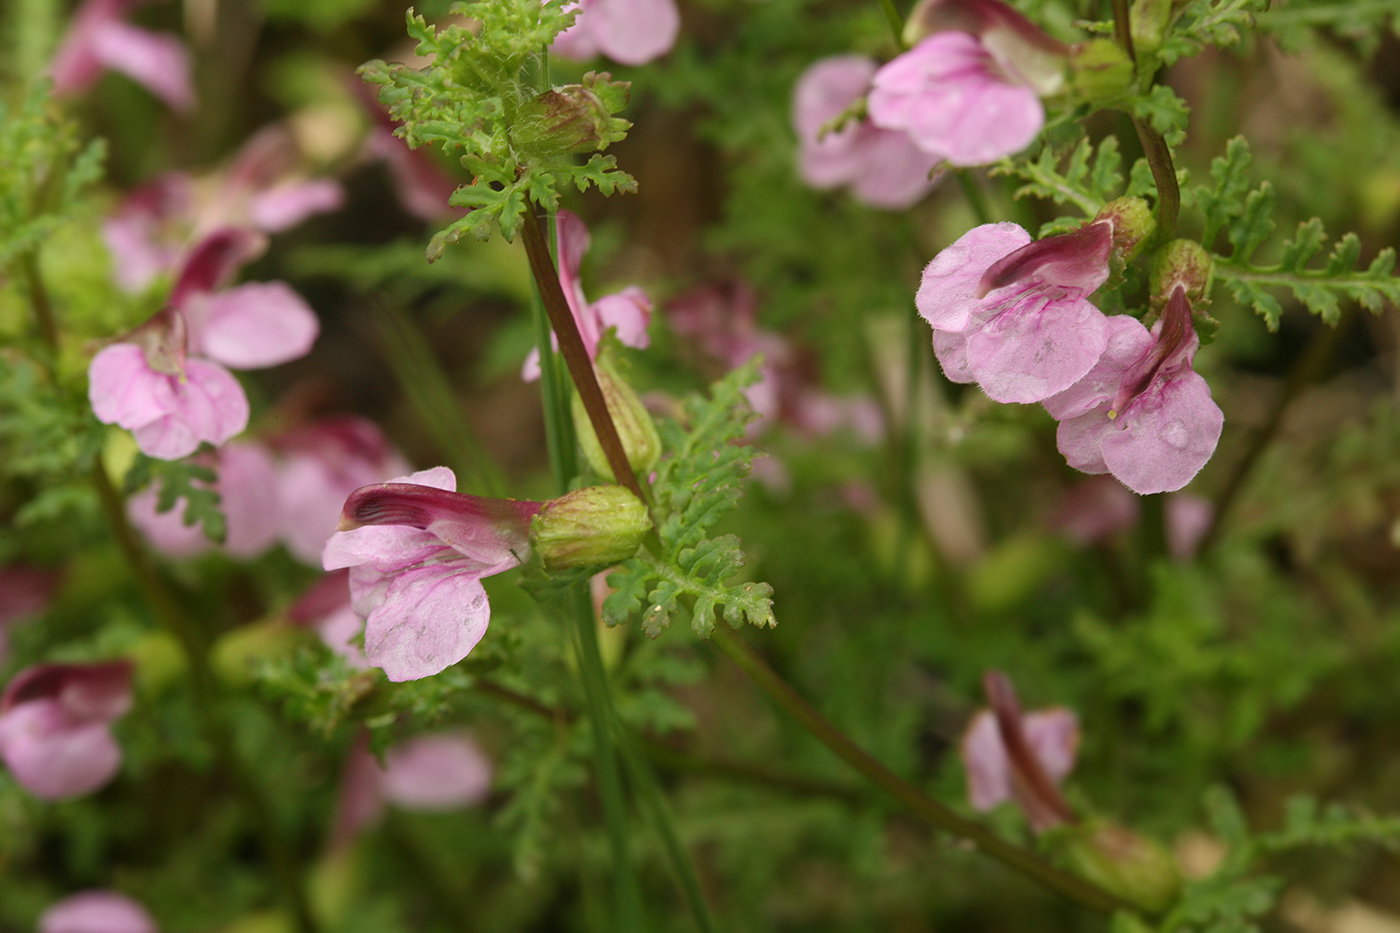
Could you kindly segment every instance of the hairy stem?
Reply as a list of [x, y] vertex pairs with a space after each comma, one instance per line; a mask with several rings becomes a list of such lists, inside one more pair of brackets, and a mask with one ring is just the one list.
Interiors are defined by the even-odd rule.
[[630, 466], [624, 447], [612, 420], [594, 372], [592, 363], [564, 294], [538, 217], [532, 208], [524, 212], [523, 238], [532, 273], [545, 309], [560, 346], [560, 350], [615, 478], [644, 502], [648, 501]]
[[975, 845], [990, 856], [1046, 887], [1089, 907], [1108, 912], [1132, 907], [1110, 893], [1087, 881], [1054, 868], [1029, 851], [1005, 841], [981, 825], [965, 818], [928, 796], [867, 753], [826, 719], [763, 661], [737, 634], [723, 625], [717, 625], [710, 639], [780, 706], [840, 758], [915, 814], [942, 829]]

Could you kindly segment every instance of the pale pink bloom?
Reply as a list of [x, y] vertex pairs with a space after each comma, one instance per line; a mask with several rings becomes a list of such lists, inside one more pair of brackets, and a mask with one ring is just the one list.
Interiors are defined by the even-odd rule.
[[332, 846], [342, 845], [367, 826], [379, 820], [386, 803], [411, 811], [441, 812], [480, 804], [489, 794], [494, 769], [490, 760], [467, 732], [459, 730], [415, 737], [391, 748], [385, 753], [382, 765], [373, 758], [363, 738], [353, 749], [347, 762], [333, 830]]
[[1125, 315], [1109, 319], [1109, 338], [1101, 359], [1079, 382], [1043, 402], [1059, 423], [1057, 443], [1070, 466], [1088, 473], [1111, 473], [1135, 493], [1144, 494], [1174, 491], [1186, 485], [1208, 461], [1219, 441], [1224, 415], [1211, 398], [1209, 384], [1190, 367], [1199, 342], [1191, 322], [1191, 312], [1184, 288], [1178, 286], [1168, 298], [1162, 317], [1150, 332], [1136, 319]]
[[121, 751], [109, 732], [108, 723], [125, 714], [131, 704], [131, 664], [127, 660], [107, 663], [38, 665], [25, 669], [9, 682], [0, 701], [0, 757], [20, 784], [39, 798], [58, 799], [88, 794], [108, 783], [120, 769]]
[[1108, 278], [1113, 226], [1100, 220], [1067, 234], [1033, 241], [1025, 230], [1010, 222], [975, 227], [941, 252], [925, 268], [915, 304], [934, 330], [934, 348], [947, 378], [956, 382], [977, 382], [992, 400], [1010, 403], [1035, 403], [1066, 389], [1086, 375], [1102, 354], [1107, 342], [1108, 320], [1087, 298]]
[[353, 610], [349, 588], [350, 570], [342, 568], [325, 574], [288, 609], [288, 618], [292, 623], [313, 627], [324, 643], [353, 669], [366, 670], [371, 666], [358, 641], [364, 630], [364, 620]]
[[281, 536], [289, 551], [301, 561], [319, 567], [323, 548], [335, 530], [345, 499], [356, 489], [412, 472], [411, 466], [388, 442], [377, 426], [367, 420], [347, 415], [299, 426], [278, 437], [275, 444], [282, 457], [278, 472], [279, 513], [281, 517]]
[[184, 173], [172, 172], [158, 177], [128, 193], [115, 211], [102, 224], [102, 236], [113, 259], [112, 276], [122, 289], [130, 293], [141, 291], [159, 276], [177, 267], [188, 233], [188, 219], [194, 213], [195, 191], [191, 178]]
[[[617, 338], [623, 345], [639, 349], [649, 346], [648, 326], [652, 308], [651, 300], [639, 287], [631, 286], [589, 304], [579, 277], [583, 257], [589, 247], [590, 237], [582, 221], [568, 210], [559, 210], [556, 216], [557, 254], [561, 286], [590, 358], [596, 358], [599, 343], [608, 329], [615, 329]], [[540, 376], [539, 351], [536, 347], [528, 355], [522, 369], [522, 379], [535, 382]], [[557, 337], [551, 333], [552, 343], [557, 350]]]
[[1044, 123], [1044, 110], [1037, 90], [996, 60], [977, 38], [960, 31], [937, 32], [883, 66], [874, 76], [868, 106], [870, 119], [875, 126], [905, 132], [920, 149], [955, 166], [979, 166], [1021, 151], [1035, 139]]
[[929, 177], [941, 158], [918, 149], [906, 133], [879, 128], [867, 119], [852, 121], [836, 130], [823, 133], [823, 128], [868, 92], [877, 67], [874, 61], [861, 56], [847, 55], [822, 59], [811, 66], [799, 80], [794, 92], [793, 121], [799, 140], [799, 168], [805, 182], [820, 189], [849, 185], [857, 199], [873, 206], [888, 209], [906, 209], [920, 200], [935, 182]]
[[366, 620], [365, 653], [371, 664], [382, 669], [391, 681], [412, 680], [436, 674], [465, 657], [485, 633], [491, 610], [480, 579], [518, 566], [528, 554], [528, 524], [544, 503], [522, 500], [500, 500], [457, 494], [455, 475], [445, 467], [438, 467], [391, 482], [359, 489], [346, 500], [338, 532], [326, 543], [323, 560], [325, 569], [351, 568], [350, 585], [353, 609]]
[[74, 16], [71, 25], [49, 68], [57, 94], [79, 93], [92, 86], [106, 69], [118, 71], [145, 87], [176, 111], [189, 112], [195, 104], [189, 57], [184, 44], [174, 36], [154, 33], [127, 24], [124, 19], [141, 0], [87, 0]]
[[72, 895], [50, 906], [40, 918], [37, 933], [158, 933], [155, 921], [141, 905], [126, 896], [105, 890], [89, 890]]
[[1056, 787], [1072, 771], [1079, 739], [1078, 719], [1073, 712], [1059, 707], [1022, 715], [1008, 680], [1002, 675], [992, 671], [985, 679], [993, 708], [976, 713], [962, 739], [960, 751], [965, 767], [970, 804], [978, 811], [988, 811], [1011, 799], [1021, 807], [1036, 832], [1067, 822], [1072, 818]]
[[[256, 557], [276, 543], [279, 527], [279, 505], [274, 464], [270, 455], [260, 444], [234, 442], [222, 447], [202, 462], [216, 470], [217, 478], [213, 488], [220, 496], [220, 508], [226, 519], [226, 538], [221, 548], [231, 556], [244, 559]], [[172, 557], [194, 556], [214, 546], [198, 523], [184, 523], [185, 499], [178, 499], [173, 509], [157, 512], [158, 489], [149, 487], [129, 498], [127, 505], [128, 517], [156, 549]]]
[[675, 0], [580, 0], [565, 7], [578, 10], [574, 23], [557, 36], [550, 48], [551, 53], [567, 59], [583, 61], [600, 54], [626, 65], [640, 65], [666, 54], [674, 45], [680, 29], [680, 19]]

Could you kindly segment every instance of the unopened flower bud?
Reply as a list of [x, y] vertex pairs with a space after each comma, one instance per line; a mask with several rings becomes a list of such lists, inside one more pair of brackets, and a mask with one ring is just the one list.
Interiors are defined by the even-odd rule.
[[[657, 465], [661, 454], [661, 441], [653, 421], [636, 392], [618, 375], [606, 352], [599, 356], [594, 367], [598, 382], [614, 425], [621, 440], [629, 463], [635, 474], [647, 474]], [[580, 398], [575, 394], [572, 408], [576, 432], [586, 459], [595, 472], [611, 481], [616, 479]]]
[[1160, 47], [1170, 21], [1173, 0], [1134, 0], [1129, 17], [1134, 48], [1140, 54], [1154, 54]]
[[526, 150], [581, 152], [601, 150], [624, 137], [631, 124], [625, 120], [610, 115], [626, 103], [630, 86], [628, 82], [610, 83], [606, 74], [599, 76], [590, 73], [583, 84], [572, 84], [551, 88], [538, 96], [523, 108], [513, 132], [515, 143]]
[[604, 567], [634, 556], [652, 524], [645, 505], [636, 495], [621, 486], [607, 485], [580, 489], [547, 502], [531, 522], [530, 543], [547, 571], [583, 567]]
[[1107, 222], [1112, 225], [1113, 249], [1118, 258], [1126, 262], [1134, 258], [1143, 244], [1157, 227], [1151, 209], [1144, 199], [1136, 197], [1122, 197], [1109, 202], [1102, 207], [1095, 218], [1095, 222]]
[[1178, 239], [1169, 243], [1158, 252], [1152, 271], [1152, 290], [1156, 296], [1168, 297], [1178, 286], [1185, 288], [1187, 298], [1194, 301], [1202, 298], [1207, 291], [1213, 269], [1213, 263], [1210, 254], [1198, 243], [1192, 240]]
[[1122, 899], [1152, 913], [1164, 911], [1177, 897], [1181, 884], [1179, 871], [1171, 854], [1158, 844], [1110, 821], [1094, 820], [1066, 830], [1058, 841], [1061, 853], [1072, 870]]
[[1076, 93], [1090, 102], [1106, 102], [1119, 98], [1127, 91], [1134, 78], [1134, 67], [1132, 61], [1118, 44], [1109, 39], [1095, 39], [1075, 46], [1069, 60], [1070, 84]]

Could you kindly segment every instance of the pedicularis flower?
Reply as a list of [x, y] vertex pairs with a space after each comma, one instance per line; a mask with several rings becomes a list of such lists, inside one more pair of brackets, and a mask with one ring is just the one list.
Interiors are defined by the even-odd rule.
[[[652, 308], [651, 300], [641, 288], [631, 286], [590, 303], [585, 296], [579, 276], [583, 258], [590, 244], [590, 236], [582, 221], [569, 211], [561, 210], [556, 214], [556, 236], [560, 284], [590, 358], [596, 358], [601, 338], [608, 329], [613, 328], [620, 343], [638, 349], [649, 347], [648, 327]], [[522, 369], [522, 379], [535, 382], [540, 376], [539, 349], [531, 349]], [[557, 339], [552, 333], [551, 339], [557, 349]]]
[[65, 37], [49, 68], [58, 94], [82, 92], [95, 83], [103, 72], [109, 69], [123, 73], [165, 101], [174, 111], [187, 112], [193, 108], [195, 102], [188, 54], [183, 43], [174, 36], [154, 33], [130, 25], [123, 20], [142, 0], [87, 0], [77, 12]]
[[642, 65], [665, 54], [674, 46], [680, 28], [680, 16], [674, 0], [581, 0], [568, 6], [578, 11], [574, 23], [557, 36], [550, 49], [551, 53], [573, 60], [586, 60], [600, 54], [625, 65]]
[[906, 133], [877, 127], [867, 118], [849, 121], [838, 129], [823, 130], [869, 91], [878, 66], [873, 60], [861, 56], [847, 55], [823, 59], [810, 67], [799, 80], [794, 91], [793, 121], [799, 140], [799, 170], [805, 182], [819, 189], [849, 186], [857, 199], [874, 207], [896, 210], [908, 208], [921, 199], [935, 183], [929, 178], [940, 157], [920, 149]]
[[297, 293], [283, 282], [249, 283], [221, 290], [220, 286], [238, 267], [261, 251], [262, 236], [247, 230], [227, 228], [210, 235], [192, 253], [176, 283], [167, 306], [145, 323], [95, 355], [89, 367], [89, 397], [97, 419], [131, 430], [141, 450], [152, 457], [174, 460], [194, 452], [202, 442], [221, 444], [245, 428], [250, 410], [241, 386], [222, 364], [241, 369], [268, 367], [293, 360], [308, 352], [320, 329], [315, 314]]
[[87, 794], [110, 782], [120, 767], [121, 751], [109, 732], [108, 723], [125, 714], [131, 704], [131, 664], [124, 661], [90, 664], [58, 664], [30, 666], [10, 681], [0, 699], [0, 757], [19, 783], [32, 793], [46, 799], [59, 799]]

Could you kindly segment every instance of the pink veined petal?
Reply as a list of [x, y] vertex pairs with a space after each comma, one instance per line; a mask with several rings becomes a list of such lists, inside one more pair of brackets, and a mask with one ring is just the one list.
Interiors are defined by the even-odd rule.
[[1188, 368], [1155, 382], [1119, 416], [1123, 424], [1104, 433], [1101, 443], [1104, 462], [1115, 477], [1140, 495], [1175, 491], [1189, 483], [1213, 454], [1223, 428], [1223, 414], [1211, 398], [1209, 386], [1205, 379]]
[[964, 384], [974, 382], [975, 377], [969, 367], [967, 355], [967, 338], [966, 334], [937, 330], [933, 334], [933, 348], [946, 378], [953, 382]]
[[680, 16], [674, 0], [586, 0], [578, 17], [592, 33], [600, 51], [611, 59], [626, 65], [641, 65], [665, 54], [674, 46], [680, 27]]
[[390, 802], [407, 809], [433, 811], [464, 807], [480, 802], [489, 793], [493, 769], [490, 761], [468, 734], [458, 732], [417, 737], [390, 749], [385, 756], [385, 764], [380, 774], [383, 793]]
[[[878, 67], [874, 61], [864, 56], [842, 55], [823, 59], [810, 66], [800, 78], [794, 90], [793, 105], [793, 117], [794, 127], [803, 142], [817, 144], [821, 127], [840, 114], [869, 89], [871, 79]], [[827, 138], [838, 134], [828, 134]]]
[[931, 174], [942, 159], [917, 148], [906, 134], [883, 130], [872, 126], [863, 127], [858, 143], [864, 163], [864, 169], [852, 184], [852, 191], [859, 200], [873, 207], [891, 210], [907, 209], [922, 199], [939, 178]]
[[286, 283], [275, 281], [244, 284], [210, 295], [203, 307], [202, 320], [191, 336], [192, 350], [233, 368], [248, 369], [280, 365], [308, 354], [319, 333], [319, 321], [305, 300]]
[[162, 459], [177, 459], [194, 452], [202, 441], [220, 445], [246, 428], [249, 415], [248, 401], [241, 386], [229, 372], [217, 364], [191, 358], [186, 365], [186, 381], [182, 384], [173, 377], [165, 377], [167, 382], [157, 387], [157, 399], [168, 414], [133, 429], [133, 435], [140, 449], [150, 456]]
[[254, 195], [248, 205], [249, 218], [255, 226], [268, 233], [280, 232], [295, 226], [310, 216], [336, 210], [344, 203], [344, 191], [340, 184], [330, 179], [314, 179], [280, 183]]
[[1079, 471], [1091, 474], [1108, 473], [1109, 469], [1103, 458], [1101, 443], [1105, 434], [1113, 427], [1103, 410], [1095, 410], [1083, 415], [1061, 420], [1057, 432], [1057, 447], [1069, 466]]
[[609, 328], [615, 327], [618, 340], [624, 345], [638, 349], [644, 349], [649, 346], [648, 327], [652, 310], [652, 302], [645, 292], [637, 286], [629, 286], [620, 292], [603, 297], [594, 302], [589, 309], [598, 322], [599, 336]]
[[968, 335], [967, 354], [969, 367], [987, 396], [1002, 403], [1030, 403], [1040, 401], [1068, 388], [1090, 371], [1103, 353], [1107, 339], [1106, 317], [1087, 300], [1025, 297]]
[[40, 918], [37, 933], [158, 933], [155, 921], [141, 905], [125, 896], [105, 890], [91, 890], [75, 894], [51, 905]]
[[975, 317], [983, 315], [988, 307], [996, 305], [997, 295], [989, 296], [990, 300], [977, 298], [975, 294], [982, 275], [993, 263], [1030, 242], [1032, 238], [1024, 229], [1013, 223], [998, 223], [975, 227], [936, 255], [923, 271], [920, 286], [915, 299], [917, 310], [935, 330], [961, 332], [968, 329]]
[[[383, 572], [391, 572], [452, 550], [430, 532], [418, 528], [369, 525], [333, 534], [326, 543], [323, 555], [323, 566], [326, 571], [369, 564]], [[451, 491], [456, 489], [455, 475], [448, 467], [436, 467], [392, 479], [387, 482], [416, 484]]]
[[92, 55], [108, 68], [123, 73], [165, 101], [174, 111], [185, 113], [193, 109], [195, 101], [189, 56], [184, 44], [174, 36], [149, 32], [117, 20], [111, 20], [96, 28], [90, 36]]
[[983, 709], [975, 715], [961, 742], [961, 754], [964, 764], [970, 804], [976, 810], [982, 812], [989, 811], [1010, 798], [1010, 766], [994, 715], [991, 711]]
[[84, 795], [104, 786], [115, 776], [120, 767], [121, 753], [105, 722], [74, 723], [56, 699], [42, 699], [19, 704], [0, 715], [0, 755], [19, 783], [37, 797], [52, 800]]
[[1118, 392], [1124, 373], [1153, 347], [1153, 338], [1140, 321], [1129, 315], [1115, 315], [1107, 318], [1107, 338], [1103, 353], [1097, 363], [1074, 385], [1046, 399], [1041, 402], [1054, 419], [1061, 421], [1078, 417], [1109, 403]]
[[[970, 88], [958, 102], [961, 106], [949, 131], [932, 150], [943, 154], [949, 163], [955, 166], [971, 166], [984, 165], [1025, 149], [1037, 136], [1044, 124], [1044, 108], [1034, 90], [1023, 86], [990, 81]], [[909, 130], [917, 141], [918, 124]]]
[[477, 574], [455, 570], [449, 562], [411, 569], [395, 576], [384, 590], [382, 602], [369, 613], [366, 622], [366, 655], [371, 664], [382, 669], [389, 680], [398, 682], [432, 676], [463, 659], [485, 634], [490, 612], [488, 600]]
[[152, 370], [147, 363], [143, 350], [135, 344], [119, 343], [108, 346], [95, 355], [89, 366], [89, 398], [95, 415], [100, 421], [129, 429], [142, 426], [166, 415], [164, 386], [172, 377]]
[[585, 61], [599, 54], [600, 49], [596, 38], [584, 17], [583, 6], [578, 3], [565, 4], [564, 9], [579, 9], [579, 14], [572, 25], [557, 35], [550, 48], [550, 53], [570, 60]]

